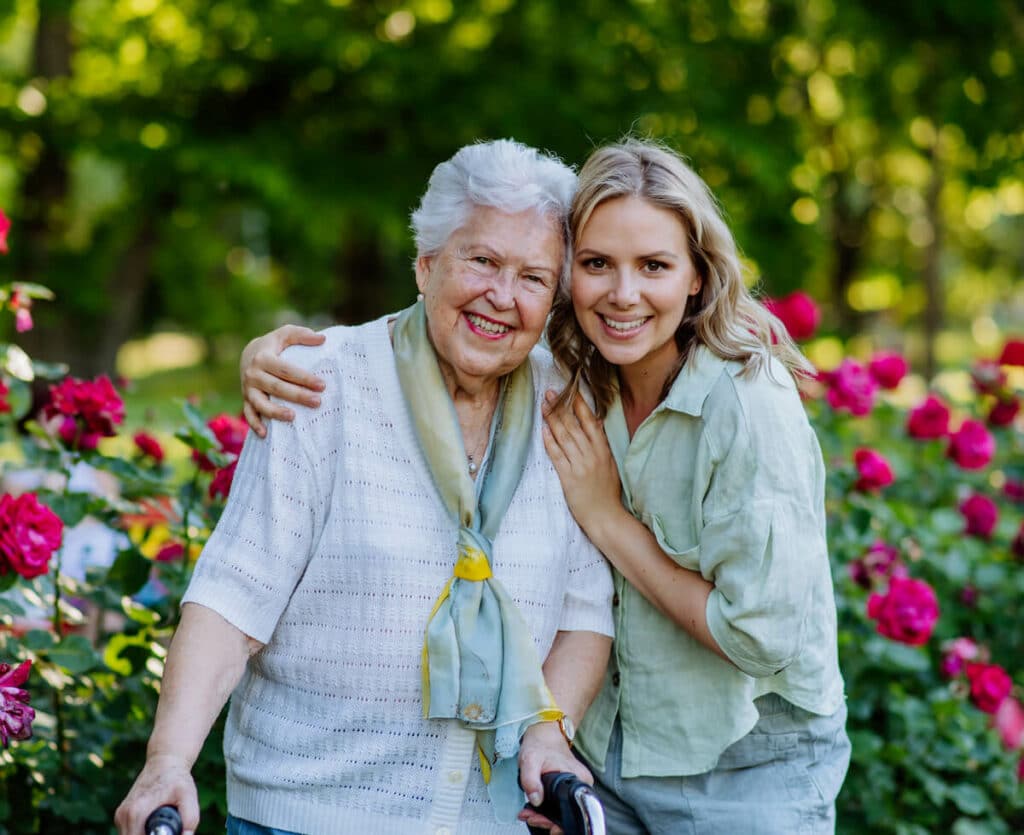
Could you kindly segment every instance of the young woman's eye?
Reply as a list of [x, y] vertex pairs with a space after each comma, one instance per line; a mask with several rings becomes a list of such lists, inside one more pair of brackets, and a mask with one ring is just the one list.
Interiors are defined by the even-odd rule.
[[604, 269], [607, 265], [606, 259], [599, 257], [584, 259], [583, 264], [584, 268], [597, 270]]
[[667, 269], [668, 265], [663, 262], [653, 260], [647, 261], [645, 267], [648, 272], [660, 272]]

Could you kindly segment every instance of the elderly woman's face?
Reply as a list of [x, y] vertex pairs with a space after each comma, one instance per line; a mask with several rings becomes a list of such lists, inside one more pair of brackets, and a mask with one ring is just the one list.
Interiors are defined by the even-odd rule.
[[533, 211], [511, 214], [489, 207], [475, 207], [465, 224], [451, 235], [439, 253], [418, 258], [416, 266], [417, 285], [424, 296], [430, 336], [447, 376], [462, 384], [470, 380], [488, 382], [519, 367], [540, 337], [551, 307], [563, 260], [563, 243], [558, 221]]

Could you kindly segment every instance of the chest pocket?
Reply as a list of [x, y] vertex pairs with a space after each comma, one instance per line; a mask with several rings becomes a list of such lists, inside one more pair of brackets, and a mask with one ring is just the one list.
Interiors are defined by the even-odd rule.
[[699, 571], [699, 542], [693, 534], [689, 523], [682, 514], [670, 517], [653, 514], [644, 514], [640, 520], [654, 533], [660, 547], [678, 564], [690, 570]]

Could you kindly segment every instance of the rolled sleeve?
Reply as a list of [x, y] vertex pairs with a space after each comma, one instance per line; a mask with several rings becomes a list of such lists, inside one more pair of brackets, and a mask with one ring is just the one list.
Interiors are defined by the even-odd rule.
[[569, 548], [570, 563], [567, 586], [563, 601], [563, 607], [558, 629], [562, 631], [589, 631], [613, 637], [614, 627], [611, 602], [614, 589], [608, 563], [580, 529], [573, 523], [575, 530]]
[[265, 441], [250, 433], [242, 450], [225, 510], [201, 554], [183, 602], [198, 603], [215, 611], [247, 635], [267, 644], [307, 565], [312, 552], [317, 521], [314, 475], [298, 440], [298, 427], [273, 421]]
[[714, 587], [708, 599], [706, 613], [709, 630], [725, 654], [746, 674], [759, 678], [776, 674], [791, 664], [802, 651], [812, 586], [801, 574], [802, 553], [821, 535], [799, 522], [800, 509], [785, 501], [765, 499], [756, 501], [744, 510], [710, 522], [704, 528], [701, 549], [702, 572], [713, 579]]

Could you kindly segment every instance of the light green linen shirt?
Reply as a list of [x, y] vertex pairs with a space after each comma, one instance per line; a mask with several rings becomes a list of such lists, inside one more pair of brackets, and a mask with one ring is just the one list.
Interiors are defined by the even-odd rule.
[[800, 707], [820, 715], [832, 714], [843, 700], [843, 684], [837, 661], [836, 613], [826, 542], [824, 503], [824, 467], [820, 449], [789, 373], [774, 360], [770, 371], [739, 377], [741, 364], [720, 359], [701, 346], [687, 363], [666, 398], [629, 438], [620, 401], [611, 406], [604, 425], [620, 472], [624, 505], [654, 533], [662, 549], [676, 562], [715, 583], [705, 611], [711, 633], [733, 664], [707, 649], [660, 613], [616, 571], [614, 651], [601, 693], [587, 713], [579, 731], [579, 748], [594, 764], [603, 765], [616, 715], [623, 729], [622, 776], [688, 776], [713, 769], [723, 750], [750, 731], [759, 715], [753, 699], [774, 692]]

